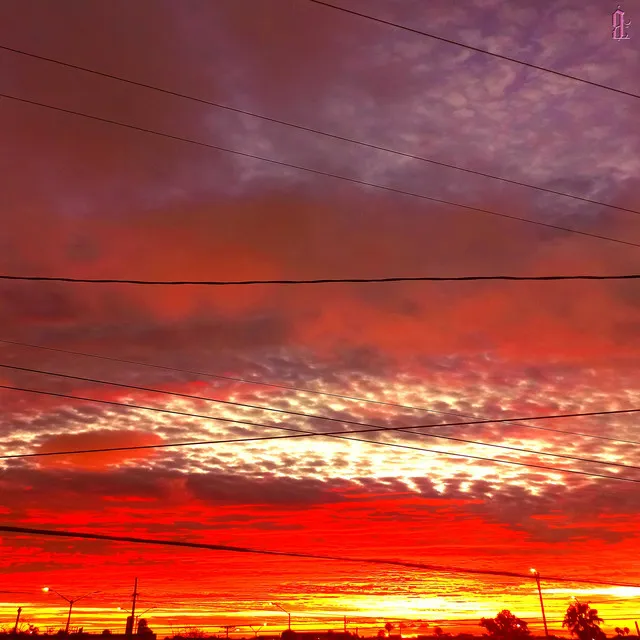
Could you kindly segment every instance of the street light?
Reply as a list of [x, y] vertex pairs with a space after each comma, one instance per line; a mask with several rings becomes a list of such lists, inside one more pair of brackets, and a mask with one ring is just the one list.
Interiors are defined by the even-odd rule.
[[549, 635], [548, 631], [546, 618], [540, 581], [540, 574], [536, 569], [532, 568], [530, 570], [536, 581], [539, 594], [543, 623], [544, 624], [545, 636], [548, 637]]
[[82, 596], [72, 599], [65, 596], [61, 594], [55, 590], [48, 587], [43, 587], [43, 592], [52, 592], [54, 593], [69, 603], [69, 610], [65, 630], [65, 635], [68, 635], [72, 610], [75, 603], [91, 595], [99, 593], [99, 591], [90, 592]]
[[284, 609], [282, 606], [275, 602], [272, 602], [271, 605], [276, 607], [278, 608], [288, 615], [288, 629], [291, 630], [291, 613]]
[[267, 626], [267, 622], [263, 622], [256, 630], [253, 625], [249, 625], [249, 626], [254, 633], [256, 639], [258, 636], [259, 631], [265, 626]]
[[17, 615], [14, 628], [14, 635], [18, 635], [19, 622], [22, 610], [22, 607], [18, 607], [17, 611]]

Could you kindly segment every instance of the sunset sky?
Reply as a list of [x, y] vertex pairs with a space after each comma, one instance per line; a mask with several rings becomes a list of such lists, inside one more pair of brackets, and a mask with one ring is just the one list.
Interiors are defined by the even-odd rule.
[[[83, 72], [0, 49], [0, 93], [387, 187], [621, 240], [627, 245], [392, 193], [2, 98], [0, 275], [171, 280], [311, 279], [410, 276], [623, 274], [639, 272], [640, 219], [634, 214], [461, 172]], [[231, 287], [157, 287], [13, 281], [0, 281], [0, 364], [390, 427], [502, 418], [640, 408], [640, 295], [637, 281], [458, 282]], [[640, 616], [640, 491], [635, 483], [380, 445], [390, 443], [640, 480], [638, 416], [621, 414], [539, 422], [442, 427], [429, 433], [531, 450], [526, 453], [399, 432], [366, 436], [370, 443], [324, 438], [301, 438], [146, 451], [0, 461], [0, 524], [245, 546], [262, 549], [396, 560], [527, 574], [532, 566], [540, 570], [550, 629], [558, 631], [571, 596], [597, 603], [607, 632]], [[640, 211], [640, 103], [638, 99], [508, 62], [303, 0], [60, 0], [3, 0], [0, 4], [0, 45], [409, 154]], [[395, 567], [25, 536], [0, 533], [0, 626], [11, 627], [18, 607], [39, 628], [64, 626], [67, 604], [41, 588], [46, 584], [68, 596], [101, 591], [78, 604], [71, 626], [122, 631], [135, 577], [140, 578], [140, 606], [161, 638], [189, 625], [220, 632], [220, 625], [268, 624], [262, 632], [285, 629], [286, 616], [273, 602], [291, 611], [294, 628], [342, 628], [343, 619], [373, 635], [388, 621], [405, 621], [407, 635], [443, 629], [479, 631], [477, 620], [507, 607], [541, 633], [541, 613], [534, 579], [440, 573]], [[633, 93], [640, 93], [640, 0], [623, 4], [636, 30], [626, 42], [612, 41], [609, 0], [335, 0], [343, 7]], [[274, 429], [34, 394], [0, 388], [0, 455], [282, 435]], [[313, 431], [350, 430], [352, 425], [0, 367], [0, 385]], [[638, 584], [639, 588], [544, 581], [545, 575]], [[112, 358], [108, 360], [26, 346], [33, 345]], [[599, 460], [602, 464], [548, 456], [544, 453]]]

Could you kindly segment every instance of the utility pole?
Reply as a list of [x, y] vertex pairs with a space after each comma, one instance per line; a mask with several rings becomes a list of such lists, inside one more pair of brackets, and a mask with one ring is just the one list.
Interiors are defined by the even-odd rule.
[[540, 576], [539, 572], [535, 568], [530, 570], [535, 577], [539, 594], [542, 616], [544, 627], [546, 637], [549, 637], [545, 612], [542, 593], [541, 589]]
[[74, 602], [73, 600], [69, 600], [69, 608], [67, 620], [65, 630], [65, 635], [69, 635], [70, 620]]
[[347, 619], [345, 614], [344, 616], [344, 632], [346, 635], [347, 631]]
[[270, 603], [274, 606], [275, 606], [288, 615], [288, 629], [291, 630], [291, 613], [283, 608], [281, 605], [275, 602]]
[[65, 635], [69, 634], [70, 621], [73, 608], [73, 605], [80, 600], [92, 595], [99, 593], [99, 591], [94, 591], [73, 599], [67, 597], [53, 589], [49, 587], [44, 587], [43, 590], [45, 593], [51, 591], [69, 603], [69, 610], [65, 630]]
[[640, 629], [638, 625], [638, 623], [639, 622], [635, 621], [635, 624], [638, 636], [640, 636]]
[[138, 584], [138, 579], [136, 576], [134, 584], [134, 589], [132, 597], [132, 607], [131, 614], [127, 621], [126, 634], [129, 638], [133, 636], [135, 620], [135, 614], [136, 602], [138, 594], [137, 590]]
[[21, 614], [22, 608], [18, 607], [17, 611], [17, 615], [14, 628], [14, 634], [17, 635], [18, 633], [19, 622]]

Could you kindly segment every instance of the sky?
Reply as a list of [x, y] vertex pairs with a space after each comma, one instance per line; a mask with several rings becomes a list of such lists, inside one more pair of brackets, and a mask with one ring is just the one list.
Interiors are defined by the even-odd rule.
[[[639, 480], [637, 418], [633, 413], [525, 423], [436, 427], [464, 416], [491, 419], [640, 408], [640, 298], [635, 281], [454, 282], [205, 288], [0, 281], [0, 455], [278, 435], [277, 427], [318, 431], [354, 429], [316, 416], [389, 427], [429, 425], [422, 435], [397, 432], [372, 433], [366, 442], [317, 437], [87, 455], [0, 461], [0, 524], [81, 531], [514, 572], [540, 571], [550, 629], [557, 630], [572, 595], [596, 604], [609, 634], [615, 625], [632, 626], [640, 588], [545, 581], [545, 575], [640, 584], [640, 570], [633, 563], [640, 539], [640, 494], [629, 478]], [[38, 60], [0, 49], [3, 94], [319, 171], [622, 241], [600, 239], [395, 193], [133, 130], [9, 98], [0, 98], [1, 275], [164, 280], [355, 278], [409, 276], [621, 274], [637, 272], [638, 215], [446, 168]], [[640, 128], [636, 98], [563, 78], [301, 0], [82, 1], [6, 0], [0, 5], [0, 45], [397, 151], [639, 211]], [[161, 637], [192, 626], [218, 632], [221, 625], [262, 625], [281, 632], [291, 611], [294, 628], [356, 628], [373, 634], [387, 621], [406, 624], [405, 635], [442, 628], [479, 632], [476, 621], [508, 607], [540, 633], [541, 617], [534, 579], [443, 573], [396, 567], [26, 536], [0, 534], [0, 626], [11, 627], [19, 605], [24, 619], [44, 629], [64, 625], [66, 604], [43, 585], [71, 597], [99, 591], [76, 606], [72, 626], [121, 631], [135, 576], [139, 578], [140, 608]], [[621, 43], [611, 39], [612, 3], [599, 0], [455, 0], [339, 0], [340, 6], [633, 93], [640, 93], [640, 33]], [[197, 417], [17, 391], [15, 387], [193, 414]], [[627, 0], [622, 7], [640, 25], [640, 2]], [[314, 415], [307, 417], [217, 402], [232, 402]], [[556, 468], [552, 470], [499, 463], [496, 459]], [[162, 391], [133, 390], [94, 380]], [[103, 356], [109, 360], [24, 345]]]

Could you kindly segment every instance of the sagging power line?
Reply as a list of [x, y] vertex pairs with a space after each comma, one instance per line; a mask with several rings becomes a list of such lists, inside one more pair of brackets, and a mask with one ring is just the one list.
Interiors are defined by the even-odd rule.
[[459, 282], [482, 281], [604, 281], [635, 280], [640, 279], [640, 274], [596, 275], [559, 275], [537, 276], [511, 276], [507, 275], [485, 276], [415, 276], [372, 278], [292, 279], [217, 280], [156, 280], [60, 277], [38, 276], [21, 276], [2, 274], [0, 280], [13, 281], [51, 282], [85, 284], [114, 284], [156, 286], [206, 286], [211, 287], [232, 286], [269, 285], [298, 285], [343, 284], [389, 283], [400, 282]]
[[[455, 202], [380, 184], [282, 161], [267, 157], [231, 149], [194, 139], [158, 131], [156, 130], [56, 106], [0, 92], [0, 97], [18, 102], [51, 110], [62, 113], [157, 136], [164, 138], [246, 158], [257, 160], [278, 166], [305, 172], [387, 192], [454, 207], [467, 211], [475, 212], [521, 222], [559, 231], [577, 234], [583, 236], [629, 246], [640, 247], [640, 243], [620, 239], [570, 228], [540, 221]], [[44, 280], [44, 278], [34, 278], [38, 280]]]
[[[363, 430], [351, 430], [347, 433], [363, 433], [383, 431], [389, 431], [407, 433], [425, 438], [432, 438], [516, 452], [601, 465], [636, 470], [640, 470], [640, 466], [611, 461], [607, 461], [573, 455], [531, 450], [526, 448], [486, 442], [450, 436], [420, 432], [414, 430], [427, 428], [434, 429], [450, 425], [419, 425], [403, 427], [387, 427], [371, 423], [344, 418], [340, 418], [266, 406], [213, 398], [178, 392], [169, 391], [129, 384], [61, 373], [0, 363], [0, 368], [23, 372], [32, 373], [103, 385], [113, 386], [126, 389], [224, 405], [235, 407], [276, 413], [301, 418], [320, 420], [367, 428]], [[272, 425], [267, 428], [289, 431], [293, 429], [279, 425]], [[474, 424], [486, 424], [494, 422], [490, 420]], [[462, 426], [454, 423], [450, 426]]]
[[[326, 560], [338, 562], [382, 565], [424, 570], [442, 573], [504, 577], [531, 580], [531, 574], [496, 570], [455, 567], [406, 561], [375, 558], [360, 558], [300, 552], [258, 549], [249, 547], [234, 546], [172, 540], [110, 535], [62, 530], [31, 528], [0, 524], [0, 531], [18, 534], [108, 541], [147, 545], [163, 546], [262, 555], [300, 558], [298, 559]], [[640, 588], [640, 584], [604, 581], [576, 577], [554, 576], [545, 576], [546, 582], [601, 585]]]
[[13, 53], [71, 69], [124, 83], [186, 100], [250, 117], [344, 142], [409, 159], [482, 177], [525, 188], [529, 188], [546, 193], [633, 214], [640, 215], [640, 211], [528, 183], [494, 175], [402, 151], [340, 135], [247, 110], [239, 108], [150, 84], [133, 80], [128, 78], [71, 63], [0, 44], [0, 49]]
[[[0, 344], [6, 344], [77, 356], [146, 367], [166, 371], [178, 372], [189, 375], [280, 389], [375, 405], [476, 420], [491, 420], [485, 416], [445, 411], [386, 401], [318, 390], [305, 387], [275, 383], [259, 380], [191, 370], [163, 365], [143, 362], [47, 346], [0, 339]], [[591, 434], [567, 430], [558, 429], [509, 420], [501, 423], [529, 429], [602, 440], [625, 444], [640, 445], [640, 441], [609, 437], [598, 434]]]
[[[294, 433], [290, 435], [276, 436], [263, 436], [226, 440], [160, 444], [98, 449], [90, 449], [60, 452], [41, 452], [22, 454], [5, 454], [0, 459], [45, 457], [56, 455], [68, 455], [94, 453], [106, 451], [124, 451], [186, 447], [221, 444], [232, 444], [309, 437], [327, 437], [375, 445], [481, 461], [583, 476], [604, 479], [635, 483], [640, 483], [640, 479], [610, 475], [522, 462], [440, 450], [436, 450], [404, 444], [369, 440], [345, 435], [351, 433], [406, 431], [407, 427], [390, 427], [359, 430], [327, 432], [314, 432], [277, 425], [269, 425], [246, 420], [218, 417], [166, 409], [129, 404], [46, 391], [0, 385], [0, 389], [97, 403], [112, 406], [118, 406], [130, 409], [136, 409], [194, 418], [289, 431]], [[640, 412], [640, 409], [593, 412], [582, 414], [569, 414], [523, 418], [524, 420], [539, 419], [551, 419], [592, 415], [602, 415]], [[454, 423], [454, 425], [491, 423], [497, 421], [472, 421], [468, 423]], [[453, 426], [445, 424], [437, 427]]]
[[345, 13], [408, 32], [483, 54], [505, 61], [587, 85], [635, 98], [640, 98], [640, 95], [576, 76], [507, 56], [469, 45], [421, 30], [366, 14], [321, 0], [308, 0], [312, 3]]

